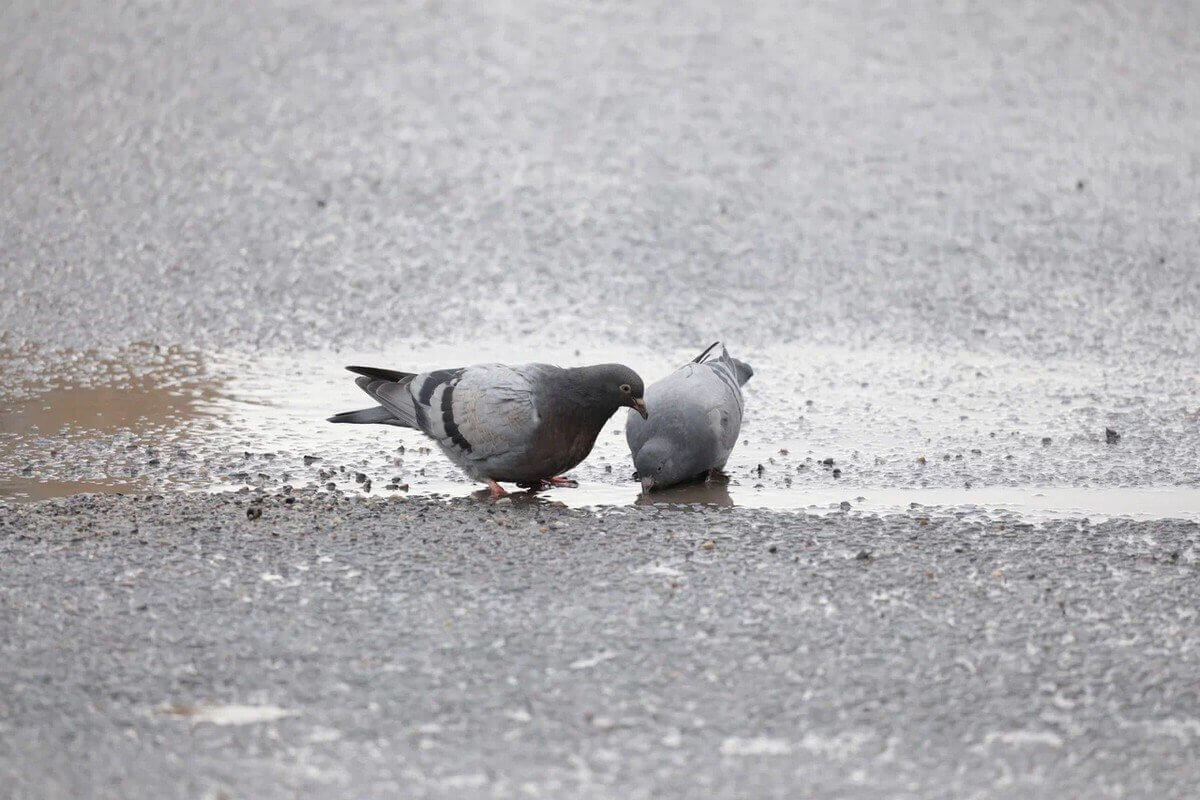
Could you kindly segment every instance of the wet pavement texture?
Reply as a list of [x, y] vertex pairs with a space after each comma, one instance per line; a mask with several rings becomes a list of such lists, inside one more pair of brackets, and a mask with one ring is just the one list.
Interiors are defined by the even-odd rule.
[[[287, 3], [201, 6], [42, 4], [19, 0], [0, 10], [0, 656], [0, 776], [16, 797], [790, 797], [1187, 797], [1200, 778], [1193, 628], [1200, 483], [1200, 12], [1194, 4], [1127, 5], [809, 4]], [[344, 363], [419, 369], [487, 360], [625, 361], [653, 381], [718, 337], [756, 368], [727, 483], [639, 498], [617, 419], [575, 475], [582, 485], [491, 508], [415, 432], [325, 425], [326, 415], [363, 404]]]
[[[740, 443], [726, 467], [727, 481], [640, 497], [623, 432], [625, 413], [614, 416], [587, 462], [571, 472], [580, 486], [547, 495], [572, 506], [627, 505], [634, 502], [697, 502], [790, 510], [839, 508], [842, 502], [879, 512], [903, 510], [911, 503], [960, 508], [1016, 510], [1039, 518], [1063, 516], [1200, 519], [1200, 407], [1190, 410], [1200, 379], [1188, 372], [1160, 376], [1135, 366], [1116, 376], [1094, 364], [1056, 363], [965, 353], [940, 355], [914, 348], [772, 347], [740, 351], [758, 371], [746, 389], [748, 412]], [[342, 364], [365, 362], [422, 370], [504, 358], [501, 347], [406, 341], [371, 353], [299, 351], [271, 356], [215, 356], [144, 346], [126, 347], [110, 361], [88, 354], [55, 354], [51, 369], [36, 351], [8, 354], [10, 396], [0, 407], [0, 496], [26, 500], [93, 490], [127, 491], [302, 487], [365, 494], [402, 491], [413, 496], [466, 496], [478, 488], [418, 432], [383, 426], [333, 426], [323, 419], [332, 412], [368, 403]], [[527, 355], [569, 365], [619, 358], [653, 381], [688, 359], [691, 350], [655, 353], [594, 345], [565, 350], [526, 344]]]

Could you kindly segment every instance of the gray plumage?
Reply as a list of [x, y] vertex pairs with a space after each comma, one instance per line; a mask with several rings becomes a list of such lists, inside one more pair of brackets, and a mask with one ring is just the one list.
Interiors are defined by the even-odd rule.
[[744, 404], [741, 388], [754, 373], [749, 365], [730, 356], [718, 341], [692, 361], [647, 388], [645, 397], [649, 418], [630, 415], [626, 425], [626, 436], [638, 474], [645, 489], [661, 488], [689, 481], [723, 468], [738, 439]]
[[330, 422], [388, 424], [419, 429], [435, 441], [446, 455], [473, 479], [533, 483], [556, 476], [578, 465], [589, 453], [604, 423], [622, 406], [642, 408], [643, 383], [636, 373], [621, 364], [607, 364], [567, 369], [545, 364], [505, 365], [492, 363], [416, 374], [366, 367], [346, 368], [360, 375], [355, 382], [380, 406], [333, 415]]

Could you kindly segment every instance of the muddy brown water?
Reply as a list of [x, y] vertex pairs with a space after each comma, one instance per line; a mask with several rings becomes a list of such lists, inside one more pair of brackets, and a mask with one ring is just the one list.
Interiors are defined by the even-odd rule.
[[[539, 495], [574, 507], [696, 503], [818, 512], [901, 513], [935, 511], [1017, 516], [1033, 520], [1060, 517], [1200, 518], [1200, 474], [1196, 463], [1197, 413], [1186, 404], [1196, 393], [1196, 377], [1109, 372], [1100, 364], [1032, 362], [1000, 357], [894, 348], [864, 350], [793, 345], [733, 353], [750, 361], [757, 372], [747, 388], [747, 416], [741, 442], [727, 466], [728, 480], [644, 495], [633, 479], [620, 413], [607, 425], [589, 459], [572, 473], [580, 486]], [[521, 348], [406, 342], [377, 351], [311, 352], [275, 355], [208, 354], [143, 346], [108, 355], [4, 353], [5, 393], [0, 396], [0, 498], [28, 501], [85, 492], [136, 492], [309, 486], [347, 492], [439, 497], [464, 496], [478, 491], [418, 433], [381, 426], [336, 426], [324, 422], [328, 414], [368, 404], [341, 366], [358, 362], [418, 370], [492, 360], [543, 360], [567, 365], [622, 360], [652, 382], [695, 354], [688, 348], [670, 352], [531, 344]], [[1112, 425], [1120, 430], [1115, 443], [1104, 431]], [[30, 363], [54, 364], [31, 371]]]

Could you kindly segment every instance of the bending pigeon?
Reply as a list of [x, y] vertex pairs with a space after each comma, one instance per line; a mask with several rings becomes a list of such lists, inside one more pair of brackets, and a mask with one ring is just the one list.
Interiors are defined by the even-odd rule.
[[487, 482], [493, 498], [507, 494], [498, 481], [513, 482], [538, 487], [570, 483], [558, 475], [578, 465], [589, 453], [604, 423], [623, 405], [646, 417], [642, 380], [634, 371], [618, 363], [566, 369], [545, 364], [485, 364], [416, 374], [354, 365], [346, 368], [360, 376], [355, 383], [379, 403], [377, 407], [335, 414], [328, 421], [338, 423], [378, 423], [414, 428], [426, 433], [471, 478]]
[[[729, 356], [723, 345], [717, 341], [692, 361], [649, 387], [645, 397], [647, 409], [654, 413], [648, 420], [630, 415], [626, 427], [626, 436], [643, 488], [648, 490], [666, 487], [694, 479], [724, 466], [738, 438], [743, 412], [742, 386], [754, 373], [749, 365]], [[711, 355], [718, 346], [720, 355]]]

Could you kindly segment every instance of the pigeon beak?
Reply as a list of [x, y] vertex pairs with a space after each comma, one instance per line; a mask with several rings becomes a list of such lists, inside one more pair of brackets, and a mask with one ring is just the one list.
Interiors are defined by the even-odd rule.
[[642, 398], [632, 398], [629, 404], [632, 408], [640, 414], [643, 419], [648, 419], [648, 412], [645, 404]]

